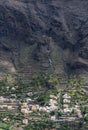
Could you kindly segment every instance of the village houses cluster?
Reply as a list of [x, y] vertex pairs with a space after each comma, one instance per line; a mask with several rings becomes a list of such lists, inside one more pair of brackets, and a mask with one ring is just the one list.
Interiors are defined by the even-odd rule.
[[71, 95], [70, 97], [67, 93], [62, 96], [63, 107], [62, 105], [63, 108], [59, 110], [65, 115], [73, 112], [75, 112], [73, 113], [79, 117], [77, 118], [82, 118], [82, 113], [81, 112], [79, 103], [76, 102], [72, 108], [71, 103], [72, 105]]
[[[34, 100], [33, 100], [29, 97], [25, 98], [25, 101], [23, 102], [20, 101], [15, 98], [6, 98], [2, 96], [0, 98], [0, 111], [4, 110], [5, 111], [9, 111], [7, 110], [12, 111], [17, 111], [18, 107], [19, 105], [20, 107], [20, 111], [23, 115], [23, 118], [22, 123], [25, 125], [27, 125], [29, 121], [30, 117], [30, 115], [29, 117], [30, 113], [35, 112], [36, 112], [36, 111], [40, 113], [42, 112], [51, 113], [53, 111], [60, 112], [63, 114], [61, 115], [66, 115], [70, 113], [72, 113], [73, 109], [74, 111], [80, 119], [81, 117], [82, 119], [82, 116], [79, 104], [77, 104], [73, 107], [70, 107], [71, 99], [71, 97], [66, 93], [62, 96], [62, 100], [63, 104], [62, 108], [57, 107], [59, 106], [59, 104], [57, 96], [53, 95], [50, 95], [50, 100], [49, 98], [48, 106], [47, 104], [43, 106], [39, 106], [41, 105], [35, 103]], [[50, 119], [54, 121], [56, 120], [56, 116], [54, 114]], [[32, 91], [31, 93], [28, 93], [28, 95], [32, 95]]]
[[[74, 111], [74, 112], [77, 116], [78, 118], [82, 118], [81, 109], [80, 111], [80, 106], [77, 102], [74, 106], [75, 107], [71, 107], [70, 105], [71, 101], [71, 96], [69, 96], [66, 92], [62, 97], [63, 103], [63, 107], [61, 108], [60, 109], [59, 104], [57, 96], [54, 95], [50, 95], [50, 100], [49, 98], [48, 106], [47, 104], [43, 106], [38, 105], [40, 104], [36, 104], [32, 103], [35, 101], [30, 98], [26, 98], [26, 102], [23, 102], [21, 105], [21, 111], [24, 115], [25, 119], [24, 117], [23, 123], [26, 124], [28, 123], [28, 118], [26, 118], [30, 115], [29, 114], [35, 111], [40, 112], [40, 113], [43, 112], [50, 113], [54, 111], [59, 112], [61, 112], [63, 116], [64, 115], [68, 115]], [[52, 117], [52, 114], [50, 119], [54, 121], [57, 120], [56, 117], [56, 115], [53, 115]]]
[[[42, 113], [40, 112], [45, 112], [49, 113], [56, 110], [58, 111], [58, 106], [57, 97], [53, 95], [50, 95], [50, 99], [48, 105], [42, 106], [38, 105], [40, 104], [36, 104], [32, 103], [35, 101], [30, 98], [26, 98], [26, 101], [22, 103], [21, 104], [21, 111], [24, 115], [25, 118], [23, 119], [23, 123], [26, 124], [28, 123], [28, 118], [30, 113], [34, 112], [38, 111], [36, 112]], [[51, 118], [52, 120], [52, 117]], [[55, 120], [55, 117], [54, 118]]]
[[20, 102], [14, 98], [15, 99], [11, 98], [6, 98], [2, 96], [0, 96], [0, 112], [1, 110], [5, 111], [6, 110], [11, 110], [9, 111], [14, 110], [16, 110], [18, 106], [18, 102]]

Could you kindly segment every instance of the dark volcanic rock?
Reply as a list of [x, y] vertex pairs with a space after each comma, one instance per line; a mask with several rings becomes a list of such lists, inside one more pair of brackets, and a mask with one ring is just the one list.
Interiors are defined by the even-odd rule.
[[[25, 79], [30, 79], [31, 76], [35, 73], [49, 73], [47, 72], [56, 73], [62, 75], [75, 73], [79, 75], [83, 73], [83, 75], [87, 75], [88, 67], [88, 1], [86, 0], [32, 0], [1, 0], [0, 3], [0, 54], [1, 52], [0, 59], [0, 66], [4, 69], [0, 69], [1, 70], [1, 74], [3, 73], [9, 73], [13, 74], [17, 72]], [[5, 63], [8, 62], [8, 67]], [[9, 66], [12, 66], [12, 70]], [[3, 70], [7, 71], [3, 72]]]

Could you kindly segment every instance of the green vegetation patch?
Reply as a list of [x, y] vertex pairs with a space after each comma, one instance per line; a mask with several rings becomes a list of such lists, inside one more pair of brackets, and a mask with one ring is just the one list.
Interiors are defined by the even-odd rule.
[[0, 130], [9, 130], [9, 127], [11, 127], [7, 124], [0, 122]]

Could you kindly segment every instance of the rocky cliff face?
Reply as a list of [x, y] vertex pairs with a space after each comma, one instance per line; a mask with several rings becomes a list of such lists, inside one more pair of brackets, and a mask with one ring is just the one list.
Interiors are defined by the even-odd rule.
[[18, 74], [25, 79], [23, 80], [28, 79], [29, 80], [32, 75], [38, 73], [56, 73], [60, 75], [66, 75], [73, 74], [73, 73], [87, 77], [88, 73], [88, 1], [86, 0], [32, 0], [1, 0], [0, 3], [0, 74], [2, 78], [7, 73], [13, 74], [11, 75]]

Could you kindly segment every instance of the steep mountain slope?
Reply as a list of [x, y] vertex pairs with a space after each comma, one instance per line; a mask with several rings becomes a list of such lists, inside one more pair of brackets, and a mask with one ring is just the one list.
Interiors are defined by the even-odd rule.
[[28, 80], [29, 80], [32, 75], [38, 73], [56, 73], [60, 75], [67, 75], [75, 73], [75, 74], [82, 75], [86, 78], [87, 78], [88, 72], [88, 1], [86, 0], [31, 0], [1, 0], [0, 3], [0, 73], [1, 77], [5, 77], [6, 73], [11, 73], [12, 75], [19, 74], [21, 78]]

